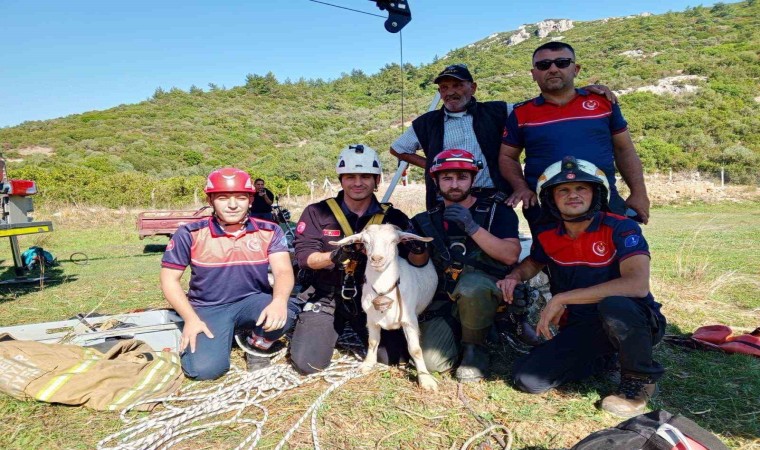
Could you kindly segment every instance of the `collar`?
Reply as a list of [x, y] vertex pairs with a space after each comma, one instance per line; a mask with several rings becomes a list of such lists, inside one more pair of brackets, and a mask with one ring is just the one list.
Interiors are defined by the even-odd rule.
[[[554, 103], [549, 102], [544, 98], [543, 94], [538, 95], [540, 96], [534, 98], [532, 103], [536, 106], [540, 106], [545, 104], [547, 103], [552, 104]], [[590, 95], [590, 92], [584, 89], [577, 88], [575, 89], [576, 95], [585, 96], [583, 97]]]
[[[588, 226], [584, 231], [584, 233], [597, 231], [600, 227], [605, 214], [605, 213], [600, 211], [595, 214]], [[563, 221], [560, 221], [557, 226], [555, 230], [556, 234], [562, 236], [567, 234]]]
[[237, 236], [233, 236], [227, 233], [214, 215], [209, 220], [209, 227], [211, 236], [215, 238], [220, 237], [228, 237], [236, 239], [246, 234], [255, 232], [259, 230], [258, 226], [257, 226], [252, 218], [248, 217], [245, 224], [244, 228], [245, 232], [240, 234]]

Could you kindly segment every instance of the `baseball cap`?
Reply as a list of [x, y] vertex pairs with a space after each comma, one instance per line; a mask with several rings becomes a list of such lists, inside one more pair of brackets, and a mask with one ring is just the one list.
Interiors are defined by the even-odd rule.
[[448, 66], [435, 78], [434, 83], [438, 84], [442, 78], [447, 77], [452, 77], [464, 81], [473, 82], [473, 78], [465, 64], [457, 64]]

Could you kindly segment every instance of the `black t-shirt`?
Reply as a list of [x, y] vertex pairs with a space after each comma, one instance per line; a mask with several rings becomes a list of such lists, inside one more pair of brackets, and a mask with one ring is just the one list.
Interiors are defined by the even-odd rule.
[[[272, 209], [271, 205], [267, 203], [261, 195], [257, 192], [254, 196], [252, 204], [250, 210], [251, 213], [271, 213]], [[274, 201], [274, 194], [266, 188], [264, 188], [267, 197], [273, 201]]]

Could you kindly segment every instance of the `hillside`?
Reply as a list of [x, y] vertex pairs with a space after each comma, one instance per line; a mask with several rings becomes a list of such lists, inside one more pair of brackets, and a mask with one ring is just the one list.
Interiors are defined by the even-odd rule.
[[[332, 176], [335, 156], [347, 143], [362, 142], [384, 151], [400, 132], [400, 66], [391, 64], [372, 76], [356, 70], [336, 80], [277, 80], [273, 75], [247, 75], [242, 86], [157, 90], [152, 99], [144, 102], [0, 129], [1, 152], [12, 161], [11, 176], [37, 179], [44, 199], [111, 206], [167, 205], [188, 203], [209, 169], [235, 163], [264, 178], [280, 192], [288, 185], [293, 193], [305, 192], [307, 181]], [[495, 34], [425, 65], [405, 67], [406, 122], [426, 108], [435, 90], [431, 80], [446, 65], [457, 61], [468, 64], [478, 83], [478, 99], [520, 101], [537, 93], [528, 71], [532, 49], [549, 39], [561, 39], [574, 45], [583, 69], [578, 83], [603, 83], [620, 92], [621, 105], [647, 171], [696, 170], [714, 174], [724, 165], [729, 183], [757, 183], [760, 170], [760, 123], [758, 88], [760, 84], [760, 5], [754, 0], [739, 3], [691, 8], [682, 12], [572, 23], [572, 28], [540, 38], [534, 33], [546, 27], [531, 24], [520, 30]], [[390, 154], [383, 154], [388, 167], [396, 167]]]

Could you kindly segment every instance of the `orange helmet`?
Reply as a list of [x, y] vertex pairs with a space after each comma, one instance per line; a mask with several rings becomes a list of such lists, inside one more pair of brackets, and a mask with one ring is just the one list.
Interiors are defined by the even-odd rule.
[[208, 176], [204, 192], [208, 194], [215, 193], [235, 193], [237, 192], [251, 194], [255, 194], [255, 190], [249, 174], [242, 170], [235, 168], [228, 167], [212, 171]]
[[436, 155], [430, 168], [429, 172], [431, 176], [443, 171], [469, 171], [475, 174], [483, 167], [482, 161], [476, 160], [474, 155], [466, 150], [456, 149], [451, 149], [443, 151]]

